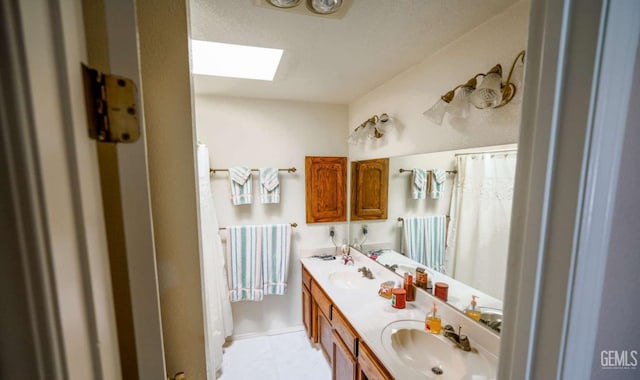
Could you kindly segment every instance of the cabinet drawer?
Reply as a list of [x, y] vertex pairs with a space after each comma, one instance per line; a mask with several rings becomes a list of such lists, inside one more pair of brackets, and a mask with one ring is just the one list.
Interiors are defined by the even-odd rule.
[[357, 335], [353, 329], [339, 311], [335, 310], [333, 317], [332, 322], [333, 327], [336, 332], [342, 339], [345, 344], [353, 356], [356, 357], [358, 354], [358, 340]]
[[393, 378], [371, 352], [365, 344], [360, 344], [358, 357], [357, 359], [359, 366], [359, 374], [358, 379], [361, 380], [365, 379], [368, 380], [393, 380]]
[[304, 285], [308, 289], [310, 290], [311, 288], [311, 276], [304, 266], [302, 266], [302, 281]]
[[332, 304], [329, 298], [324, 292], [316, 283], [312, 281], [311, 284], [311, 293], [312, 297], [317, 305], [318, 309], [320, 309], [331, 322], [333, 320], [332, 311]]

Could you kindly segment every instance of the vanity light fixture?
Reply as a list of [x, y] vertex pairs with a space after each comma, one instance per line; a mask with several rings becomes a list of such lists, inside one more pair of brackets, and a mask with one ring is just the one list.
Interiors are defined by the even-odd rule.
[[[495, 65], [489, 72], [477, 74], [466, 82], [455, 87], [440, 97], [436, 103], [422, 114], [438, 125], [441, 125], [445, 114], [447, 112], [455, 116], [466, 118], [469, 113], [471, 103], [478, 109], [498, 108], [510, 102], [516, 94], [516, 87], [511, 80], [516, 64], [520, 61], [524, 64], [525, 51], [523, 50], [516, 56], [510, 69], [506, 81], [502, 83], [502, 66], [499, 64]], [[478, 76], [483, 78], [481, 83], [477, 86], [477, 80]]]
[[[323, 15], [331, 14], [339, 10], [342, 5], [343, 0], [307, 0], [307, 7], [315, 13]], [[281, 8], [291, 8], [297, 6], [301, 3], [301, 0], [267, 0], [270, 4], [276, 7]]]
[[391, 117], [386, 113], [381, 113], [383, 114], [373, 116], [366, 120], [354, 129], [354, 130], [350, 135], [348, 139], [348, 144], [354, 145], [362, 141], [366, 138], [373, 139], [380, 139], [389, 129], [393, 125]]

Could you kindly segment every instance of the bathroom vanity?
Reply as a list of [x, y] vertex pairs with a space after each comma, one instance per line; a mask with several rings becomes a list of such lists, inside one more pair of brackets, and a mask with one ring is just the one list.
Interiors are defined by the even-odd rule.
[[[391, 280], [396, 281], [399, 277], [352, 248], [353, 265], [344, 265], [340, 259], [326, 261], [311, 257], [302, 258], [302, 312], [304, 325], [310, 339], [320, 347], [331, 364], [333, 380], [360, 379], [399, 379], [403, 380], [422, 379], [495, 379], [500, 336], [467, 318], [463, 314], [439, 300], [423, 292], [418, 292], [415, 302], [408, 302], [405, 309], [392, 308], [390, 300], [379, 296], [378, 291], [380, 283]], [[450, 324], [468, 336], [475, 352], [464, 352], [443, 336], [430, 334], [424, 330], [424, 320], [433, 302], [437, 305], [443, 325]], [[365, 278], [357, 269], [367, 267], [373, 273], [374, 279]]]

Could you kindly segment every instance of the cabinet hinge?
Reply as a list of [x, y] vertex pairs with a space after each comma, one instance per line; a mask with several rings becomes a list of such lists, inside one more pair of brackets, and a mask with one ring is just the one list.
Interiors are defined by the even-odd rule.
[[124, 143], [132, 143], [139, 139], [140, 132], [137, 104], [137, 90], [134, 82], [130, 79], [114, 75], [102, 73], [83, 64], [82, 66], [86, 107], [89, 133], [90, 138], [101, 142]]

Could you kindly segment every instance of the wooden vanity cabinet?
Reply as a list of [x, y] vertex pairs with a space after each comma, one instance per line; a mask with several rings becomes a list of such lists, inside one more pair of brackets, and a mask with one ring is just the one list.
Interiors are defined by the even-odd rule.
[[331, 300], [302, 265], [302, 283], [303, 322], [308, 335], [314, 343], [318, 343], [325, 354], [332, 369], [332, 380], [393, 380], [384, 367], [364, 344], [360, 340], [358, 335], [349, 322], [333, 304]]

